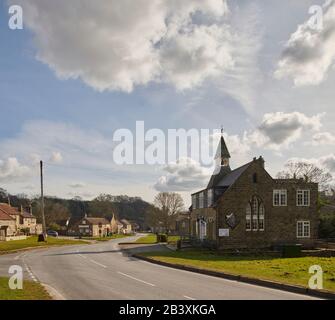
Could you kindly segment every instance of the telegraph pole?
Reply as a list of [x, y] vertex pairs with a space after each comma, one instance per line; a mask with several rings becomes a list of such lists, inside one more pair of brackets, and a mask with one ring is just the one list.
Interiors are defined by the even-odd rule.
[[40, 161], [40, 169], [41, 187], [41, 208], [42, 218], [42, 222], [43, 236], [45, 242], [46, 240], [46, 226], [45, 221], [44, 204], [44, 196], [43, 179], [43, 161]]

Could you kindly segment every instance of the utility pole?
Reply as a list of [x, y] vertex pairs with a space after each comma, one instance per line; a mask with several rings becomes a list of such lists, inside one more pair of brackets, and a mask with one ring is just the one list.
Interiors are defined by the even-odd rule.
[[45, 242], [46, 240], [46, 236], [47, 238], [46, 231], [45, 217], [44, 206], [44, 196], [43, 179], [43, 161], [40, 161], [40, 169], [41, 187], [41, 208], [42, 218], [42, 222], [43, 236]]

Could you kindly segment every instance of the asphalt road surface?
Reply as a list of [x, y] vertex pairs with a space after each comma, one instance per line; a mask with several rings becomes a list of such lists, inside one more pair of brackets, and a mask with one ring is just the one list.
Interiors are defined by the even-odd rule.
[[160, 266], [133, 258], [121, 251], [118, 243], [133, 240], [128, 238], [88, 245], [71, 246], [40, 249], [13, 254], [0, 256], [0, 274], [8, 276], [8, 268], [12, 265], [20, 265], [24, 270], [24, 279], [31, 279], [44, 283], [57, 299], [93, 299], [114, 300], [118, 299], [135, 300], [157, 299], [162, 300], [205, 300], [238, 299], [273, 300], [291, 300], [312, 299], [311, 297], [247, 284]]

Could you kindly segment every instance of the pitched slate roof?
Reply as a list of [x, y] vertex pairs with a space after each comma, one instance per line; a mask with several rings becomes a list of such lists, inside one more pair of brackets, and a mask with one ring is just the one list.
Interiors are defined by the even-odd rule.
[[210, 189], [216, 186], [219, 182], [221, 180], [228, 174], [231, 172], [231, 168], [228, 166], [221, 166], [220, 169], [219, 173], [214, 175], [214, 174], [212, 175], [208, 184], [207, 189]]
[[99, 224], [103, 224], [104, 225], [109, 224], [109, 221], [107, 219], [103, 218], [89, 217], [84, 218], [91, 224], [95, 225]]
[[9, 204], [4, 203], [0, 203], [0, 210], [4, 211], [5, 212], [10, 215], [20, 215], [20, 213], [18, 209], [9, 205]]
[[0, 220], [4, 220], [8, 221], [11, 220], [16, 220], [14, 219], [5, 212], [0, 209]]
[[131, 225], [131, 224], [128, 220], [124, 219], [122, 219], [119, 221], [123, 224], [127, 225]]
[[24, 218], [37, 218], [35, 216], [30, 213], [29, 213], [25, 211], [24, 211], [21, 213], [19, 214]]
[[231, 157], [226, 144], [223, 136], [221, 136], [220, 142], [218, 146], [217, 153], [216, 151], [215, 159], [230, 158], [232, 158]]
[[236, 181], [245, 171], [251, 164], [253, 162], [250, 162], [232, 171], [223, 177], [216, 185], [218, 187], [228, 187], [234, 184]]

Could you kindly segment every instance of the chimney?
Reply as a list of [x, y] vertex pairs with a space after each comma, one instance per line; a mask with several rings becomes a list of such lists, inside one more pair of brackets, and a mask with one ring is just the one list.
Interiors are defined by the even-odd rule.
[[262, 167], [265, 168], [265, 161], [263, 157], [261, 156], [260, 155], [259, 160], [260, 162]]

